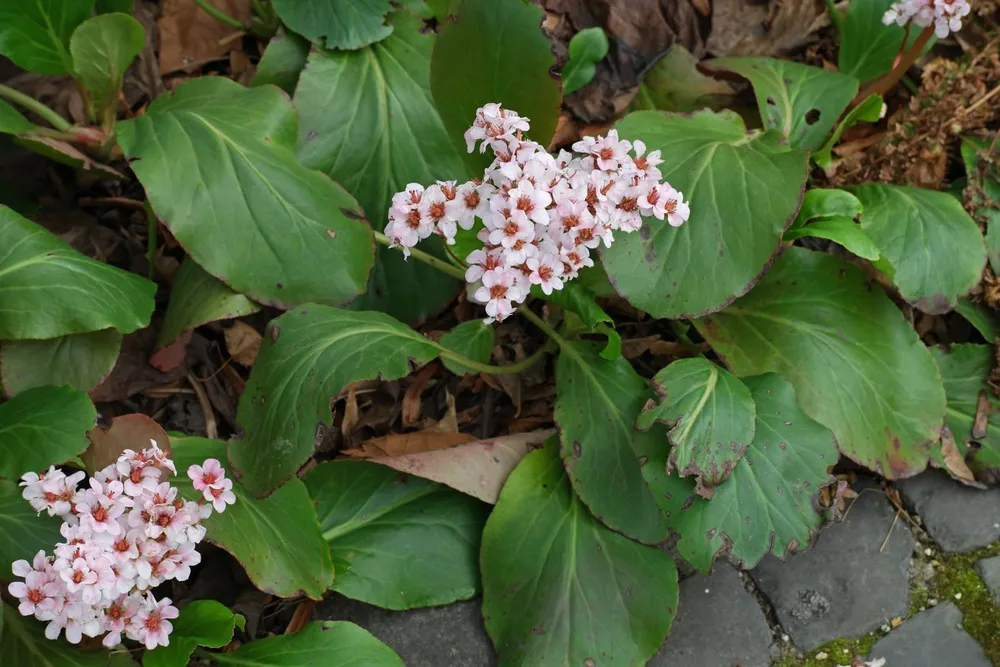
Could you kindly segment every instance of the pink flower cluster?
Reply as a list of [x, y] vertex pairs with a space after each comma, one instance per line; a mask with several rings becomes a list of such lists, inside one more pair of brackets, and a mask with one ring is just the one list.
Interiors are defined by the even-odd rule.
[[405, 256], [417, 242], [436, 233], [453, 245], [458, 228], [471, 231], [478, 217], [484, 224], [477, 237], [484, 245], [467, 256], [466, 281], [480, 284], [474, 299], [486, 305], [487, 323], [504, 320], [527, 297], [532, 285], [539, 285], [545, 295], [562, 288], [565, 282], [576, 277], [581, 268], [594, 265], [589, 254], [601, 245], [611, 246], [615, 232], [633, 232], [640, 228], [643, 216], [652, 216], [678, 227], [688, 219], [690, 210], [681, 193], [662, 181], [660, 150], [647, 153], [644, 142], [621, 140], [613, 129], [604, 137], [587, 137], [573, 145], [576, 156], [564, 150], [554, 157], [539, 144], [521, 138], [529, 128], [529, 120], [494, 103], [478, 109], [473, 126], [465, 133], [468, 151], [492, 149], [495, 158], [482, 179], [459, 184], [452, 180], [425, 187], [414, 182], [393, 197], [385, 233], [395, 247], [402, 247]]
[[934, 25], [936, 37], [944, 39], [952, 32], [962, 30], [962, 19], [970, 13], [971, 9], [968, 0], [898, 0], [892, 4], [883, 17], [883, 23], [887, 25], [894, 23], [902, 26], [911, 21], [922, 29]]
[[44, 635], [55, 640], [64, 630], [67, 641], [79, 643], [83, 635], [94, 637], [106, 633], [102, 643], [110, 648], [121, 643], [123, 635], [145, 645], [147, 649], [168, 645], [172, 619], [179, 614], [168, 597], [157, 601], [149, 590], [172, 578], [183, 582], [202, 558], [195, 548], [207, 532], [202, 523], [214, 510], [220, 512], [237, 500], [218, 460], [208, 458], [202, 466], [191, 466], [188, 471], [196, 489], [203, 492], [204, 503], [179, 499], [177, 488], [160, 479], [164, 470], [176, 475], [174, 464], [152, 440], [150, 448], [137, 452], [127, 449], [117, 461], [92, 476], [87, 489], [75, 488], [85, 475], [82, 471], [68, 476], [53, 467], [43, 474], [28, 473], [22, 477], [23, 495], [35, 510], [63, 518], [61, 533], [65, 541], [55, 546], [53, 557], [40, 550], [30, 563], [24, 559], [13, 563], [13, 573], [24, 580], [9, 584], [9, 593], [20, 600], [19, 613], [48, 622]]

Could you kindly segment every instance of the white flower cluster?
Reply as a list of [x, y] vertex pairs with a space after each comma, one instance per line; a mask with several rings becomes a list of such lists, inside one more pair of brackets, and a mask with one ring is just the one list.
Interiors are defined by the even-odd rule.
[[436, 233], [453, 245], [458, 228], [471, 231], [477, 217], [485, 224], [477, 237], [484, 245], [467, 256], [466, 281], [481, 284], [474, 297], [486, 306], [487, 323], [506, 318], [527, 298], [531, 285], [538, 284], [546, 295], [577, 276], [581, 268], [594, 265], [589, 253], [602, 243], [609, 248], [617, 231], [632, 232], [640, 228], [643, 216], [652, 216], [678, 227], [688, 219], [690, 210], [682, 194], [663, 181], [658, 166], [663, 161], [658, 150], [647, 154], [644, 142], [621, 140], [613, 129], [604, 137], [587, 137], [572, 146], [579, 156], [562, 150], [556, 158], [535, 142], [521, 138], [529, 128], [529, 120], [494, 103], [478, 109], [473, 126], [465, 133], [468, 150], [491, 148], [496, 157], [482, 178], [458, 185], [455, 181], [439, 182], [426, 188], [414, 182], [393, 197], [385, 233], [395, 247], [401, 247], [406, 256], [417, 242]]
[[202, 558], [195, 548], [207, 532], [201, 522], [214, 510], [220, 512], [237, 500], [218, 460], [208, 458], [202, 466], [191, 466], [187, 472], [197, 490], [202, 491], [205, 504], [178, 499], [177, 489], [159, 478], [165, 469], [176, 475], [174, 464], [153, 440], [150, 448], [137, 452], [126, 450], [119, 459], [91, 477], [89, 489], [76, 490], [86, 473], [78, 472], [68, 476], [53, 467], [43, 474], [28, 473], [22, 477], [23, 495], [35, 510], [63, 518], [61, 533], [65, 541], [55, 546], [53, 557], [40, 550], [31, 563], [23, 559], [13, 563], [13, 573], [24, 580], [10, 584], [9, 593], [20, 600], [19, 613], [48, 622], [44, 635], [56, 640], [63, 630], [69, 642], [79, 643], [83, 635], [94, 637], [106, 633], [102, 643], [109, 648], [121, 644], [122, 634], [151, 648], [168, 645], [172, 619], [179, 614], [168, 597], [157, 601], [149, 590], [170, 579], [185, 581]]
[[894, 23], [902, 26], [911, 21], [922, 29], [934, 25], [936, 37], [944, 39], [952, 32], [962, 30], [962, 19], [970, 13], [971, 9], [968, 0], [897, 0], [890, 7], [883, 16], [883, 23], [887, 25]]

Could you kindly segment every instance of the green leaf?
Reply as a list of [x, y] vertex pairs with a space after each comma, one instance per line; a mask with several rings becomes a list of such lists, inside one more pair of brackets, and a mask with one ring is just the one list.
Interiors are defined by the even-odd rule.
[[[905, 28], [893, 24], [884, 26], [882, 18], [894, 0], [852, 0], [847, 9], [840, 43], [838, 67], [840, 72], [853, 76], [863, 81], [869, 81], [887, 73], [892, 69], [895, 57], [900, 51], [906, 32]], [[906, 44], [907, 48], [919, 37], [922, 30], [915, 26], [911, 30]], [[927, 48], [933, 44], [933, 37]]]
[[26, 132], [31, 132], [39, 128], [31, 122], [12, 106], [3, 100], [0, 100], [0, 133], [11, 134], [16, 134]]
[[882, 184], [863, 184], [852, 189], [865, 208], [861, 215], [861, 225], [895, 269], [893, 280], [903, 298], [924, 312], [936, 314], [951, 311], [959, 299], [979, 283], [986, 260], [986, 250], [980, 230], [958, 200], [944, 192]]
[[802, 204], [789, 231], [802, 227], [811, 220], [836, 216], [855, 218], [862, 212], [863, 208], [861, 201], [847, 190], [835, 189], [813, 188], [806, 191], [803, 198]]
[[390, 0], [326, 0], [322, 2], [303, 2], [299, 0], [273, 0], [273, 8], [286, 26], [292, 31], [301, 35], [325, 49], [358, 49], [386, 38], [392, 33], [393, 27], [385, 25], [385, 18], [392, 8]]
[[56, 386], [66, 385], [85, 392], [97, 387], [111, 372], [117, 362], [122, 341], [122, 334], [111, 328], [83, 334], [76, 334], [45, 340], [6, 341], [0, 345], [0, 379], [5, 393], [12, 396], [26, 390], [47, 385]]
[[439, 22], [443, 22], [451, 16], [455, 14], [462, 0], [425, 0], [431, 10], [432, 14]]
[[86, 432], [95, 426], [96, 410], [86, 394], [68, 387], [40, 387], [22, 392], [12, 399], [0, 404], [0, 478], [17, 479], [27, 472], [40, 472], [52, 465], [62, 463], [82, 453], [88, 446]]
[[813, 159], [816, 164], [824, 168], [831, 166], [833, 162], [832, 150], [839, 140], [843, 132], [861, 122], [875, 123], [880, 119], [884, 105], [882, 97], [876, 94], [872, 94], [852, 109], [841, 121], [823, 146], [812, 155]]
[[118, 12], [130, 15], [133, 13], [134, 5], [134, 0], [96, 0], [95, 5], [95, 12], [98, 14], [105, 14]]
[[[384, 229], [392, 196], [411, 182], [429, 184], [437, 180], [466, 180], [469, 174], [431, 99], [429, 87], [429, 59], [435, 36], [419, 32], [422, 25], [415, 17], [403, 13], [395, 15], [395, 32], [384, 41], [357, 52], [326, 53], [314, 50], [296, 88], [295, 101], [300, 117], [298, 156], [305, 166], [325, 172], [358, 198], [375, 229]], [[381, 310], [407, 322], [421, 321], [437, 311], [459, 291], [455, 280], [420, 262], [406, 261], [398, 249], [380, 248], [368, 290], [351, 308]], [[440, 244], [435, 237], [428, 248], [440, 254]]]
[[281, 635], [251, 642], [232, 652], [212, 654], [212, 660], [219, 665], [242, 667], [301, 667], [305, 665], [321, 665], [325, 667], [405, 667], [394, 651], [365, 630], [349, 622], [312, 622], [297, 633]]
[[[489, 363], [495, 342], [495, 331], [493, 325], [488, 325], [477, 319], [463, 322], [441, 337], [439, 344], [469, 359], [482, 363]], [[452, 359], [443, 357], [442, 361], [446, 368], [457, 375], [461, 375], [478, 372]]]
[[585, 326], [584, 333], [598, 333], [607, 336], [607, 344], [600, 354], [604, 359], [613, 360], [621, 356], [621, 337], [614, 328], [615, 324], [613, 319], [597, 304], [595, 294], [580, 282], [574, 281], [564, 285], [563, 289], [554, 291], [546, 296], [538, 286], [532, 286], [531, 296], [557, 304], [577, 315]]
[[243, 295], [239, 294], [205, 271], [190, 257], [186, 257], [176, 275], [161, 330], [158, 338], [157, 347], [162, 347], [172, 342], [185, 332], [207, 323], [224, 319], [231, 319], [251, 314], [260, 310], [260, 306]]
[[598, 27], [582, 29], [574, 35], [570, 41], [568, 50], [569, 60], [563, 68], [561, 73], [563, 86], [563, 94], [567, 95], [587, 85], [593, 78], [596, 72], [596, 64], [606, 56], [609, 48], [608, 40], [602, 28]]
[[[970, 443], [976, 443], [980, 446], [973, 450], [972, 467], [996, 469], [1000, 466], [1000, 403], [995, 398], [991, 387], [987, 384], [993, 359], [993, 345], [955, 344], [947, 351], [939, 347], [930, 348], [940, 370], [947, 399], [945, 423], [951, 431], [963, 456], [968, 455]], [[986, 400], [988, 408], [988, 416], [980, 433], [973, 433], [980, 400]]]
[[5, 55], [21, 68], [41, 74], [55, 75], [71, 72], [73, 63], [68, 48], [71, 35], [77, 26], [91, 16], [95, 0], [13, 0], [0, 3], [0, 54]]
[[946, 399], [933, 358], [898, 309], [881, 291], [873, 290], [860, 269], [829, 255], [791, 247], [778, 259], [757, 288], [724, 311], [696, 321], [695, 326], [738, 376], [777, 372], [791, 381], [805, 414], [832, 430], [843, 453], [853, 460], [891, 479], [906, 477], [922, 470], [928, 461], [928, 445], [939, 436]]
[[683, 193], [691, 208], [691, 220], [677, 229], [654, 219], [645, 221], [645, 228], [636, 234], [621, 235], [613, 246], [603, 251], [604, 266], [619, 293], [635, 306], [659, 318], [690, 318], [720, 309], [752, 288], [773, 258], [801, 200], [807, 172], [807, 153], [785, 146], [778, 131], [747, 134], [742, 119], [730, 110], [719, 114], [701, 111], [689, 116], [642, 111], [630, 114], [616, 126], [624, 138], [644, 140], [650, 149], [671, 157], [661, 168], [663, 178]]
[[82, 650], [61, 638], [56, 640], [49, 640], [44, 636], [45, 623], [29, 618], [21, 617], [14, 606], [6, 604], [0, 604], [3, 621], [3, 633], [0, 637], [0, 655], [4, 656], [5, 664], [9, 664], [13, 667], [138, 667], [127, 652], [110, 653], [104, 650]]
[[824, 238], [838, 243], [857, 256], [873, 261], [878, 259], [881, 254], [880, 249], [862, 228], [854, 219], [844, 216], [832, 216], [819, 219], [804, 226], [790, 229], [784, 233], [784, 241], [791, 241], [805, 237]]
[[112, 121], [118, 104], [118, 96], [126, 69], [144, 48], [146, 40], [145, 33], [140, 23], [127, 14], [119, 13], [97, 15], [82, 23], [73, 33], [69, 46], [73, 61], [73, 72], [90, 93], [91, 100], [98, 115], [109, 109]]
[[484, 592], [483, 613], [486, 628], [497, 649], [500, 666], [540, 665], [562, 667], [590, 665], [642, 665], [655, 653], [664, 640], [675, 614], [678, 594], [676, 569], [669, 555], [657, 548], [640, 545], [604, 527], [588, 513], [587, 508], [575, 497], [561, 465], [554, 437], [545, 448], [529, 453], [509, 477], [484, 530], [481, 562]]
[[[267, 46], [250, 83], [251, 88], [271, 84], [276, 85], [290, 95], [294, 93], [302, 71], [305, 67], [310, 49], [310, 45], [308, 41], [293, 33], [282, 32], [271, 39]], [[305, 110], [299, 108], [300, 120]]]
[[651, 437], [644, 433], [634, 434], [633, 424], [650, 393], [647, 384], [625, 359], [606, 360], [599, 355], [600, 345], [583, 341], [571, 341], [562, 345], [556, 368], [557, 394], [554, 417], [560, 429], [561, 452], [573, 489], [582, 501], [599, 520], [612, 529], [642, 542], [653, 544], [663, 541], [667, 535], [665, 521], [643, 480], [639, 458], [633, 446], [633, 438]]
[[331, 425], [330, 401], [352, 382], [368, 379], [395, 380], [410, 373], [410, 359], [423, 364], [437, 356], [438, 346], [403, 324], [381, 313], [349, 311], [311, 305], [298, 308], [271, 322], [238, 407], [237, 420], [244, 430], [243, 439], [230, 442], [229, 459], [248, 490], [255, 495], [265, 494], [293, 475], [312, 453], [318, 428]]
[[193, 601], [180, 609], [178, 618], [174, 620], [169, 644], [144, 653], [142, 661], [144, 667], [187, 667], [192, 653], [197, 646], [219, 648], [231, 643], [235, 626], [244, 627], [245, 619], [217, 601], [209, 599]]
[[[222, 513], [214, 513], [204, 522], [207, 540], [227, 551], [242, 565], [253, 584], [262, 591], [284, 598], [304, 595], [318, 601], [331, 584], [334, 571], [327, 546], [322, 536], [314, 507], [304, 484], [298, 478], [292, 478], [264, 500], [254, 499], [239, 482], [233, 482], [237, 502]], [[193, 437], [172, 437], [171, 453], [178, 471], [186, 471], [191, 464], [202, 464], [208, 457], [225, 461], [225, 442]], [[183, 497], [195, 501], [202, 493], [195, 491], [189, 478], [183, 472], [171, 481]]]
[[189, 255], [203, 268], [235, 290], [263, 304], [286, 308], [305, 302], [336, 304], [349, 300], [365, 287], [374, 257], [374, 242], [369, 227], [361, 220], [354, 199], [325, 176], [299, 165], [292, 151], [297, 133], [295, 111], [286, 95], [274, 86], [247, 89], [224, 77], [204, 77], [188, 82], [154, 101], [144, 115], [118, 124], [119, 142], [154, 209]]
[[668, 437], [672, 447], [667, 466], [682, 476], [695, 476], [700, 488], [716, 486], [728, 478], [734, 467], [742, 458], [754, 436], [755, 406], [747, 387], [729, 372], [704, 358], [676, 360], [654, 376], [653, 385], [661, 398], [661, 403], [648, 406], [639, 416], [635, 427], [646, 432], [656, 421], [671, 426]]
[[727, 553], [745, 568], [753, 568], [769, 552], [780, 558], [805, 547], [823, 520], [814, 507], [815, 498], [830, 476], [827, 470], [838, 461], [836, 442], [830, 431], [807, 416], [798, 405], [792, 384], [777, 374], [766, 374], [745, 380], [757, 405], [755, 437], [746, 454], [736, 465], [730, 478], [716, 488], [711, 501], [698, 497], [671, 517], [672, 528], [682, 536], [676, 547], [685, 559], [702, 572], [708, 572], [716, 555]]
[[[54, 546], [61, 538], [59, 528], [62, 523], [60, 518], [37, 513], [22, 496], [21, 489], [16, 482], [0, 479], [0, 569], [6, 579], [9, 575], [13, 562], [23, 559], [30, 561], [39, 550], [51, 552]], [[10, 624], [5, 630], [5, 637], [10, 631]], [[9, 652], [4, 652], [4, 656], [9, 656]]]
[[40, 226], [22, 217], [9, 208], [0, 206], [0, 332], [0, 339], [46, 339], [74, 333], [84, 333], [113, 327], [125, 334], [148, 325], [154, 306], [155, 284], [138, 276], [86, 257]]
[[656, 110], [680, 112], [692, 112], [706, 108], [719, 109], [734, 96], [734, 91], [728, 83], [702, 74], [698, 69], [699, 61], [681, 43], [675, 43], [669, 50], [643, 77], [639, 90], [628, 110]]
[[[465, 152], [464, 132], [472, 125], [477, 108], [491, 102], [499, 103], [531, 120], [530, 138], [545, 146], [551, 141], [560, 112], [561, 96], [559, 83], [549, 74], [555, 63], [551, 41], [541, 28], [544, 12], [539, 5], [497, 0], [464, 0], [459, 8], [457, 20], [442, 27], [435, 41], [430, 67], [430, 84], [434, 99], [448, 133], [461, 154]], [[468, 156], [468, 163], [479, 171], [492, 159], [476, 152]]]
[[786, 60], [758, 57], [748, 58], [722, 58], [711, 61], [710, 67], [736, 73], [751, 81], [756, 96], [760, 113], [767, 127], [780, 131], [793, 146], [813, 151], [820, 147], [858, 91], [859, 81], [851, 76]]
[[1000, 332], [997, 327], [993, 311], [982, 304], [973, 302], [966, 299], [960, 299], [956, 305], [955, 310], [975, 328], [983, 337], [988, 342], [993, 342], [996, 338], [1000, 337]]
[[474, 597], [479, 591], [478, 555], [481, 533], [489, 512], [489, 506], [471, 497], [434, 482], [402, 474], [390, 468], [366, 461], [326, 461], [308, 472], [304, 481], [316, 506], [321, 528], [329, 546], [336, 573], [332, 589], [348, 597], [384, 608], [400, 610], [445, 604]]

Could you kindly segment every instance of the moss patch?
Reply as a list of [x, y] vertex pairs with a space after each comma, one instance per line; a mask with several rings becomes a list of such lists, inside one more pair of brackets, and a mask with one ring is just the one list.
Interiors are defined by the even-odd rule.
[[[808, 653], [802, 658], [789, 657], [773, 662], [773, 667], [834, 667], [838, 665], [849, 665], [856, 656], [866, 656], [876, 642], [884, 633], [876, 631], [863, 636], [857, 639], [835, 639]], [[815, 657], [823, 654], [827, 656], [822, 659]]]

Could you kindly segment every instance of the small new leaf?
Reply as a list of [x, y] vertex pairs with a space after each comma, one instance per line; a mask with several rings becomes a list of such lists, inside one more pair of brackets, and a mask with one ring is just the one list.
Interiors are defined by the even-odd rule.
[[609, 43], [603, 29], [599, 27], [593, 27], [584, 29], [576, 33], [569, 42], [569, 59], [562, 71], [563, 94], [567, 95], [587, 85], [593, 78], [596, 72], [596, 64], [607, 55]]
[[73, 60], [73, 72], [89, 91], [95, 118], [104, 119], [105, 127], [109, 127], [113, 122], [124, 75], [127, 68], [145, 46], [145, 33], [138, 21], [124, 13], [109, 13], [90, 18], [74, 30], [70, 43], [70, 50]]

